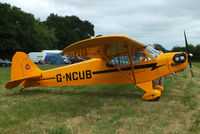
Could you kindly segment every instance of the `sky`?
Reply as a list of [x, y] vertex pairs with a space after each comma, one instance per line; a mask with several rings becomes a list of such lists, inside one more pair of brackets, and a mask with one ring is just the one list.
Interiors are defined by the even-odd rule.
[[175, 46], [184, 46], [184, 39], [183, 32], [185, 29], [187, 36], [188, 42], [194, 45], [200, 44], [200, 0], [109, 0], [43, 0], [0, 0], [1, 3], [8, 3], [12, 5], [21, 8], [23, 11], [34, 14], [35, 18], [39, 18], [43, 21], [52, 13], [57, 14], [61, 16], [69, 16], [74, 15], [78, 16], [81, 20], [87, 20], [92, 23], [95, 27], [94, 26], [95, 35], [100, 35], [121, 34], [126, 35], [133, 39], [145, 44], [151, 44], [158, 43], [163, 45], [166, 49], [170, 49]]

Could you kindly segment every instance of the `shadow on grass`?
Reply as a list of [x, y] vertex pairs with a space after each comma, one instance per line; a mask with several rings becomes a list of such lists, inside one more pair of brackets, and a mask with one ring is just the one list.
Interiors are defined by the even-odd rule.
[[144, 94], [143, 93], [142, 91], [126, 91], [128, 90], [123, 91], [119, 90], [121, 91], [116, 90], [116, 91], [111, 90], [113, 91], [106, 90], [108, 91], [102, 90], [97, 90], [91, 91], [93, 90], [87, 91], [83, 90], [82, 92], [79, 88], [79, 90], [52, 90], [54, 89], [49, 90], [45, 89], [36, 88], [34, 89], [26, 89], [21, 93], [18, 91], [16, 91], [12, 93], [6, 94], [9, 96], [18, 96], [20, 95], [25, 96], [29, 96], [46, 95], [44, 94], [53, 95], [57, 95], [64, 96], [62, 95], [73, 96], [80, 96], [95, 97], [108, 98], [112, 97], [121, 98], [142, 98], [140, 97]]

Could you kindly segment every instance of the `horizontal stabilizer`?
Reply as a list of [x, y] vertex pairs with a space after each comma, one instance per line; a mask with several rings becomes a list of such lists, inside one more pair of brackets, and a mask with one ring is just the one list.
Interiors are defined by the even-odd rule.
[[41, 77], [41, 75], [37, 75], [39, 76], [34, 76], [20, 79], [7, 82], [8, 83], [4, 86], [8, 89], [11, 89], [16, 87], [22, 83], [22, 82], [26, 80], [30, 80], [37, 79]]

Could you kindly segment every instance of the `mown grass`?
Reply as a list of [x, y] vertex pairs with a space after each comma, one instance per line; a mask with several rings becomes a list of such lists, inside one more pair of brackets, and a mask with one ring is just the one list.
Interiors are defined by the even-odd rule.
[[[83, 133], [88, 134], [107, 134], [118, 133], [122, 134], [127, 133], [196, 133], [200, 133], [200, 98], [199, 91], [200, 84], [199, 80], [200, 72], [200, 63], [194, 63], [195, 80], [191, 80], [189, 69], [186, 69], [184, 72], [178, 73], [174, 76], [172, 75], [165, 77], [164, 93], [158, 102], [152, 102], [142, 101], [141, 98], [144, 92], [136, 87], [129, 85], [76, 86], [70, 87], [52, 87], [32, 88], [28, 88], [22, 93], [19, 92], [19, 88], [12, 90], [5, 89], [4, 85], [10, 78], [10, 68], [0, 68], [0, 131], [1, 134], [14, 133], [47, 134]], [[40, 69], [47, 69], [56, 67], [58, 66], [40, 65]]]

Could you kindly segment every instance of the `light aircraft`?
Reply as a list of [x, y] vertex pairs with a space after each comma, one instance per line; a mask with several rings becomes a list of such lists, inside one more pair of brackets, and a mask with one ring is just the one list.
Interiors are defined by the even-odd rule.
[[158, 100], [158, 99], [163, 91], [163, 87], [160, 85], [153, 85], [152, 81], [159, 78], [173, 73], [183, 71], [186, 67], [189, 60], [192, 74], [192, 70], [189, 52], [186, 36], [184, 31], [186, 47], [188, 51], [188, 54], [183, 52], [161, 53], [154, 49], [148, 46], [123, 35], [116, 35], [102, 36], [81, 41], [72, 44], [64, 49], [62, 53], [66, 55], [85, 57], [92, 58], [82, 62], [61, 67], [44, 71], [40, 70], [30, 59], [25, 53], [21, 52], [16, 52], [12, 59], [11, 77], [11, 81], [7, 82], [5, 87], [9, 89], [14, 88], [20, 85], [25, 88], [30, 87], [57, 86], [97, 85], [124, 84], [134, 84], [146, 92], [142, 97], [143, 100]]

